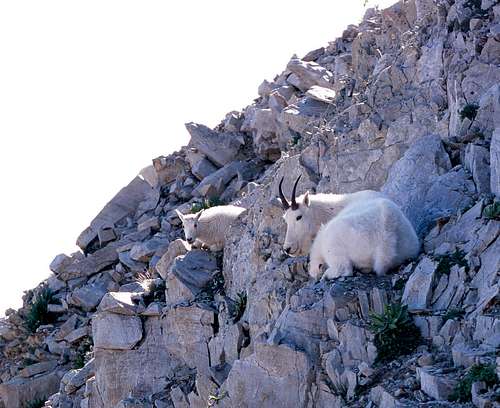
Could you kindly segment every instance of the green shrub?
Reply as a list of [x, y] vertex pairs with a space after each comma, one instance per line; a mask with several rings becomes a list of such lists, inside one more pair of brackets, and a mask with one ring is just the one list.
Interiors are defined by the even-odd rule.
[[217, 197], [212, 197], [214, 198], [208, 198], [203, 200], [202, 203], [193, 203], [191, 207], [191, 213], [193, 214], [197, 213], [202, 210], [217, 206], [225, 204]]
[[466, 271], [469, 271], [469, 266], [465, 257], [466, 253], [464, 251], [457, 248], [454, 252], [450, 254], [438, 255], [434, 257], [434, 260], [438, 261], [436, 272], [440, 275], [444, 274], [448, 275], [451, 269], [455, 264], [461, 267], [465, 267]]
[[35, 296], [30, 305], [27, 313], [25, 318], [25, 322], [27, 329], [34, 333], [37, 330], [39, 326], [46, 324], [52, 323], [54, 320], [54, 315], [48, 312], [48, 304], [52, 301], [53, 295], [52, 291], [49, 288], [43, 287], [39, 294]]
[[25, 408], [40, 408], [44, 407], [46, 399], [44, 398], [40, 398], [38, 399], [34, 399], [29, 401], [25, 403]]
[[483, 216], [488, 219], [499, 220], [500, 220], [500, 201], [497, 201], [485, 207], [483, 211]]
[[83, 368], [86, 363], [90, 360], [90, 355], [93, 349], [93, 343], [91, 337], [84, 337], [78, 346], [77, 350], [77, 354], [75, 359], [73, 363], [73, 369], [79, 369]]
[[463, 107], [461, 111], [459, 111], [459, 114], [462, 121], [466, 118], [472, 121], [474, 120], [477, 114], [479, 107], [477, 104], [471, 103], [473, 104], [468, 104]]
[[415, 326], [406, 306], [399, 304], [386, 305], [382, 314], [371, 314], [372, 320], [370, 326], [371, 331], [375, 334], [375, 344], [378, 353], [377, 358], [377, 362], [391, 360], [401, 355], [405, 355], [410, 353], [420, 344], [421, 338], [419, 329]]
[[487, 365], [485, 364], [478, 364], [470, 367], [468, 371], [458, 383], [449, 398], [450, 401], [467, 402], [472, 400], [471, 391], [472, 385], [474, 382], [481, 381], [485, 382], [488, 387], [492, 387], [498, 383], [498, 378], [496, 372], [496, 368], [494, 364]]
[[244, 291], [237, 293], [237, 298], [234, 302], [234, 309], [231, 311], [230, 316], [232, 320], [233, 323], [237, 323], [240, 320], [244, 313], [246, 308], [247, 302], [247, 295]]

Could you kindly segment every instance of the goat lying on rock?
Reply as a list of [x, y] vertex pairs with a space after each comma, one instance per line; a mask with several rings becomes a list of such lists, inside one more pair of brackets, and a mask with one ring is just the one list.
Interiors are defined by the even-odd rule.
[[196, 247], [206, 246], [212, 251], [219, 251], [223, 249], [225, 241], [225, 236], [230, 226], [246, 209], [241, 207], [228, 205], [224, 206], [217, 206], [202, 210], [195, 214], [185, 215], [175, 209], [178, 216], [181, 220], [183, 224], [186, 241]]
[[279, 185], [279, 192], [282, 205], [285, 211], [283, 217], [286, 221], [287, 227], [286, 235], [284, 245], [284, 250], [290, 255], [295, 256], [308, 255], [312, 243], [321, 225], [325, 224], [347, 207], [358, 202], [365, 202], [370, 199], [384, 197], [381, 193], [370, 190], [366, 190], [348, 194], [310, 194], [308, 192], [296, 198], [296, 190], [300, 175], [296, 180], [292, 191], [291, 204], [285, 197], [282, 190], [283, 177]]
[[321, 227], [311, 247], [309, 273], [315, 279], [319, 278], [324, 264], [328, 266], [324, 276], [331, 279], [341, 276], [352, 276], [354, 267], [364, 271], [373, 271], [379, 276], [385, 275], [388, 270], [399, 265], [406, 260], [417, 256], [420, 247], [418, 238], [411, 224], [397, 205], [387, 198], [375, 198], [370, 200], [356, 202], [346, 207], [325, 225]]

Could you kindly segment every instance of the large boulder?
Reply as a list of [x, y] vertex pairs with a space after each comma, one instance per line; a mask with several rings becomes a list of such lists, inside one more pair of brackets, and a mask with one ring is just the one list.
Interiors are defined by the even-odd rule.
[[387, 181], [381, 190], [398, 204], [412, 223], [419, 235], [424, 235], [432, 226], [437, 219], [455, 214], [460, 210], [469, 206], [473, 203], [473, 197], [475, 190], [473, 183], [466, 175], [463, 169], [459, 168], [452, 171], [450, 160], [438, 136], [430, 135], [416, 141], [390, 169]]
[[195, 147], [200, 152], [206, 156], [209, 160], [218, 166], [221, 167], [236, 159], [240, 149], [244, 144], [245, 142], [243, 134], [235, 132], [222, 133], [214, 131], [203, 125], [192, 123], [187, 123], [186, 127], [191, 136], [189, 146]]
[[106, 312], [95, 315], [92, 321], [92, 335], [95, 348], [109, 349], [114, 350], [128, 350], [134, 347], [141, 339], [143, 335], [142, 323], [140, 318], [136, 316], [131, 316]]
[[140, 204], [151, 190], [149, 183], [139, 177], [135, 177], [128, 185], [120, 190], [106, 205], [92, 221], [89, 227], [81, 233], [77, 240], [77, 245], [84, 250], [93, 241], [97, 238], [98, 233], [101, 228], [112, 227], [118, 222], [128, 216], [134, 214]]

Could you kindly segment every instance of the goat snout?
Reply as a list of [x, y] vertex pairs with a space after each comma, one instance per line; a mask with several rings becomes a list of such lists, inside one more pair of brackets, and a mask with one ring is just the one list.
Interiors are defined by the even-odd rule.
[[186, 239], [189, 244], [192, 244], [194, 241], [194, 239], [192, 238], [188, 238]]

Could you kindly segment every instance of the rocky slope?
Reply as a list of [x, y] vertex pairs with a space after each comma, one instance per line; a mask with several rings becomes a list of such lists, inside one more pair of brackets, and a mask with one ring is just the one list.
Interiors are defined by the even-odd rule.
[[[359, 26], [350, 25], [338, 39], [300, 59], [295, 56], [273, 81], [260, 84], [258, 100], [240, 112], [230, 112], [214, 130], [192, 123], [185, 125], [191, 136], [190, 144], [173, 155], [158, 157], [108, 203], [76, 241], [82, 252], [58, 255], [50, 265], [53, 276], [25, 295], [23, 309], [9, 310], [0, 327], [0, 406], [13, 407], [84, 407], [381, 407], [498, 406], [500, 402], [499, 370], [500, 318], [499, 287], [500, 243], [500, 3], [493, 0], [403, 0], [384, 10], [368, 10]], [[279, 179], [284, 175], [287, 194], [295, 177], [302, 175], [299, 191], [344, 193], [367, 189], [382, 190], [402, 207], [423, 240], [421, 256], [384, 278], [364, 275], [318, 283], [308, 280], [305, 258], [288, 258], [282, 251], [285, 227], [276, 197]], [[188, 249], [175, 208], [185, 213], [217, 201], [244, 206], [248, 211], [228, 232], [224, 253]], [[383, 333], [374, 327], [374, 313], [389, 319]], [[384, 335], [394, 329], [401, 335], [392, 343]], [[411, 332], [411, 348], [403, 349]]]

